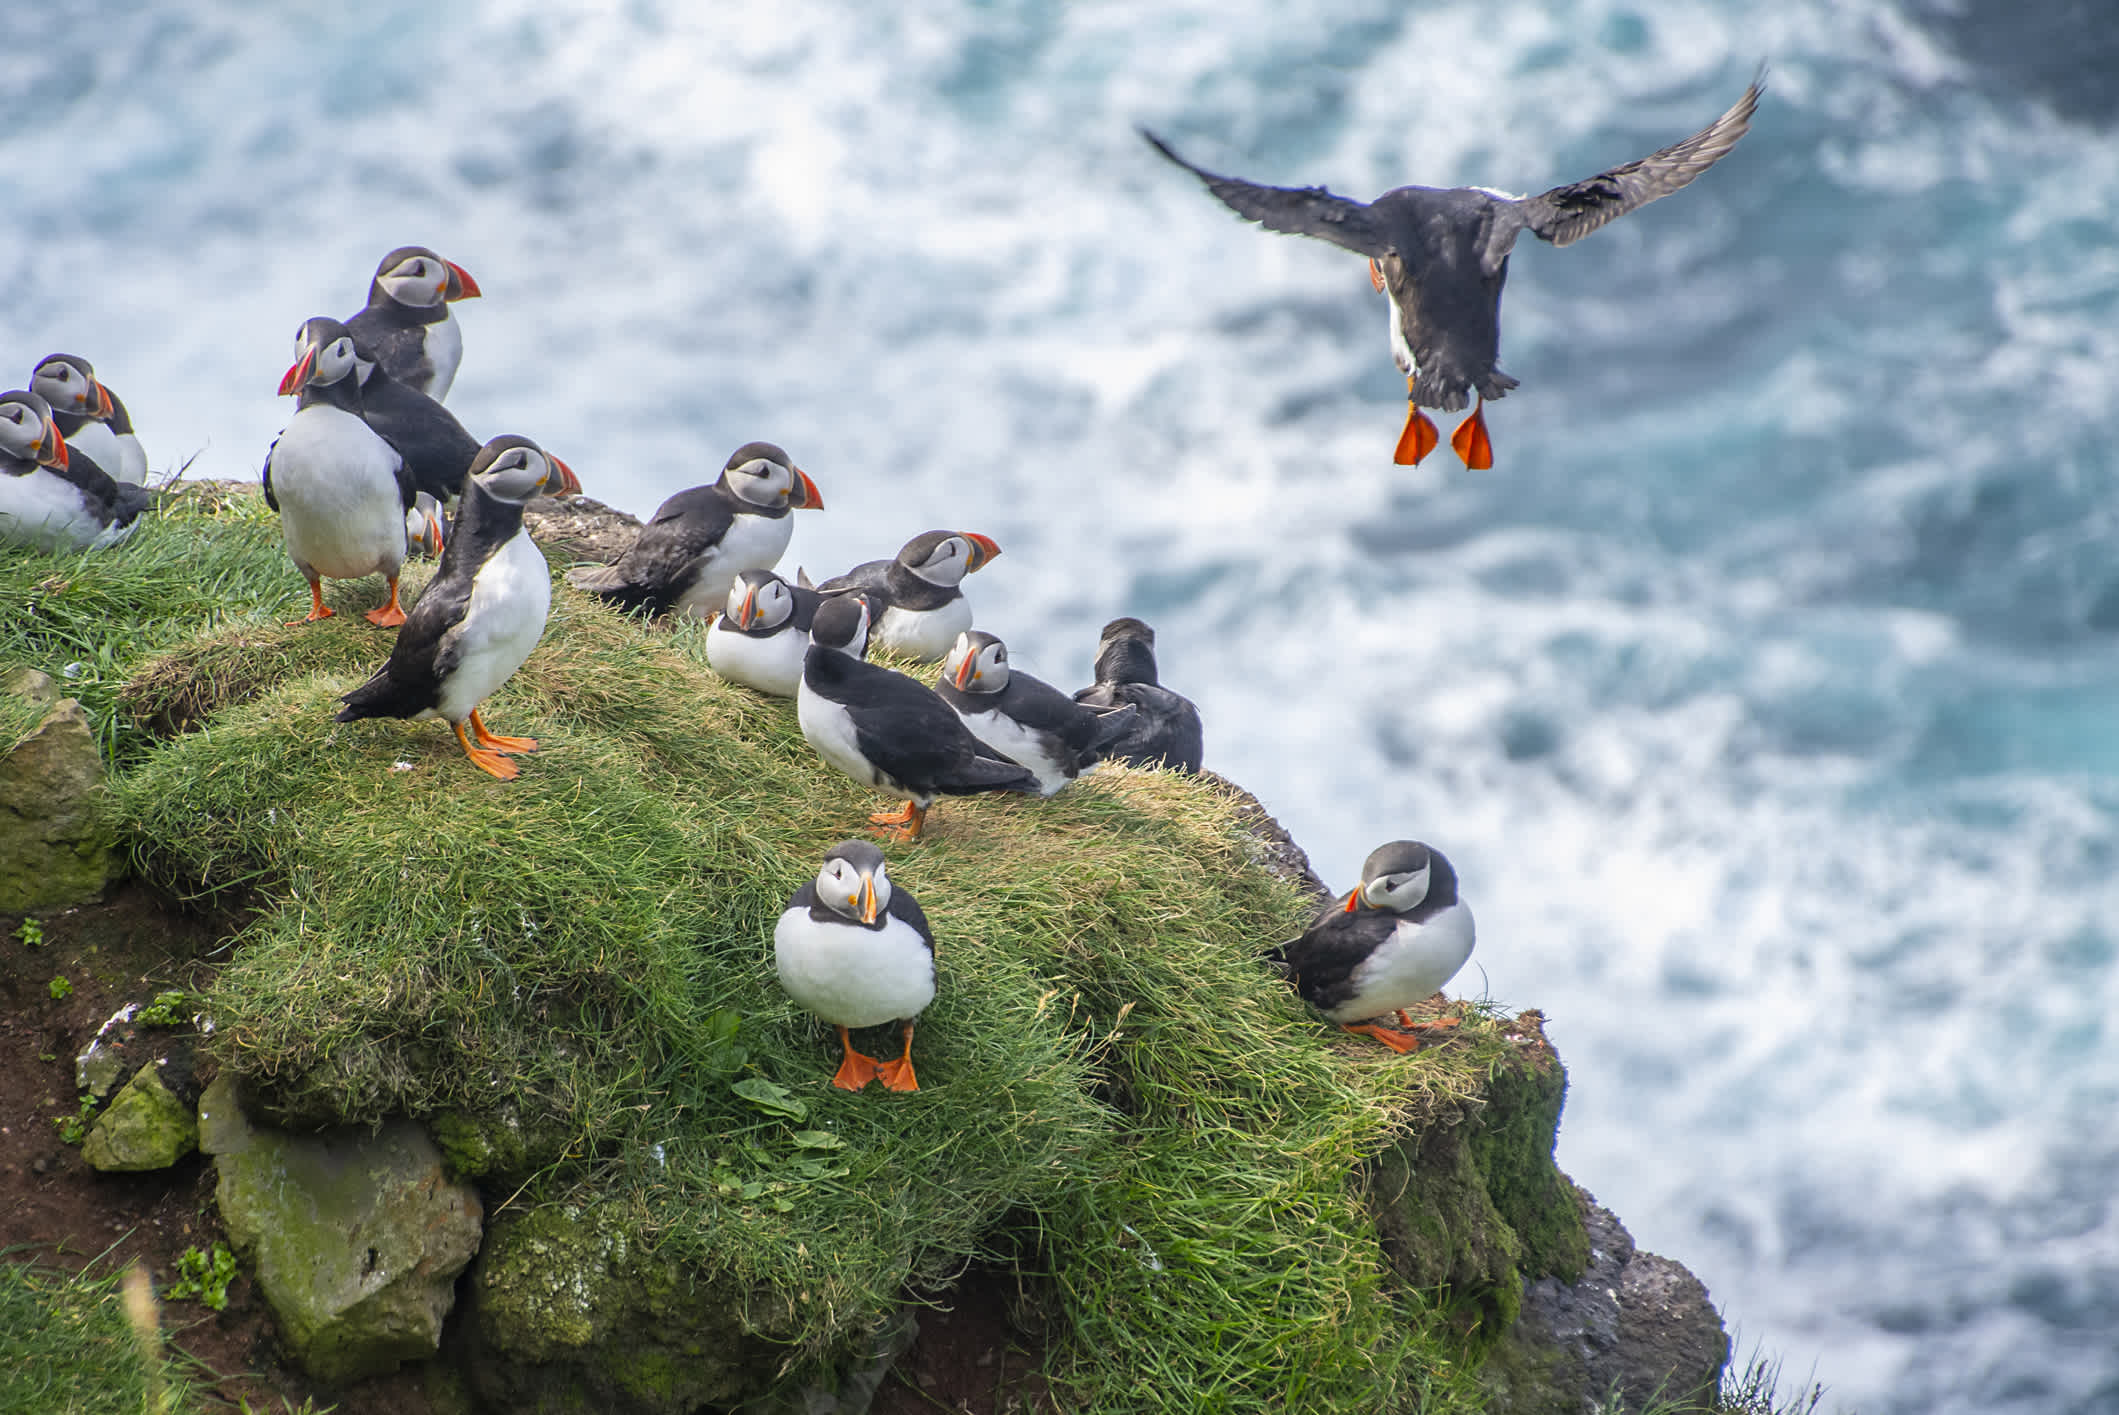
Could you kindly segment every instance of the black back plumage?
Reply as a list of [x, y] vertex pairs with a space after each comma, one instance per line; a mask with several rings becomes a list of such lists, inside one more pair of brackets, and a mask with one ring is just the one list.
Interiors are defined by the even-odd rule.
[[880, 618], [885, 609], [893, 606], [911, 611], [931, 611], [962, 597], [961, 585], [938, 585], [911, 571], [909, 564], [923, 563], [941, 542], [956, 533], [945, 530], [925, 531], [908, 542], [894, 558], [864, 562], [815, 586], [819, 593], [827, 596], [860, 593], [869, 601], [872, 616]]
[[1203, 768], [1203, 722], [1192, 701], [1159, 685], [1152, 628], [1139, 619], [1123, 618], [1109, 622], [1102, 632], [1093, 686], [1075, 692], [1075, 701], [1094, 708], [1134, 708], [1127, 726], [1106, 746], [1102, 760], [1197, 773]]
[[1073, 772], [1083, 771], [1105, 759], [1113, 745], [1131, 732], [1136, 712], [1131, 706], [1101, 711], [1085, 705], [1048, 684], [1011, 666], [1006, 684], [996, 692], [973, 692], [960, 689], [944, 674], [934, 690], [951, 707], [962, 713], [998, 712], [1003, 716], [1059, 746], [1072, 759], [1063, 763]]
[[[443, 404], [394, 377], [380, 364], [361, 383], [359, 412], [369, 427], [398, 453], [415, 488], [446, 504], [461, 494], [468, 470], [482, 445]], [[356, 346], [366, 358], [374, 353], [356, 341]]]
[[617, 583], [595, 587], [592, 591], [608, 602], [628, 610], [644, 609], [655, 614], [669, 613], [697, 579], [697, 559], [725, 537], [737, 514], [785, 515], [785, 511], [750, 506], [728, 490], [724, 480], [684, 490], [666, 499], [642, 529], [634, 544], [616, 564]]

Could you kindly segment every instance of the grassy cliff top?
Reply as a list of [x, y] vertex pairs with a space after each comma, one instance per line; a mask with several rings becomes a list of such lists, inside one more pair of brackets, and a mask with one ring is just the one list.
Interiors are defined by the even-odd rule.
[[1050, 800], [944, 799], [918, 845], [885, 845], [893, 880], [919, 897], [938, 937], [939, 995], [918, 1028], [919, 1094], [832, 1091], [835, 1042], [775, 985], [771, 923], [828, 848], [891, 802], [826, 768], [801, 739], [792, 705], [726, 685], [705, 667], [701, 626], [652, 627], [618, 617], [561, 584], [542, 646], [486, 708], [493, 729], [544, 743], [508, 784], [472, 769], [442, 723], [331, 722], [337, 699], [383, 661], [391, 638], [348, 611], [380, 603], [379, 581], [330, 588], [338, 619], [289, 628], [307, 593], [255, 496], [183, 495], [120, 549], [89, 557], [0, 556], [0, 598], [33, 607], [0, 627], [0, 655], [61, 675], [97, 716], [116, 765], [118, 813], [138, 869], [168, 889], [245, 903], [253, 912], [210, 996], [216, 1053], [277, 1116], [306, 1125], [411, 1114], [460, 1139], [495, 1208], [591, 1203], [730, 1291], [799, 1358], [844, 1344], [912, 1285], [939, 1283], [1001, 1235], [1048, 1277], [1061, 1333], [1051, 1373], [1082, 1410], [1369, 1410], [1468, 1402], [1451, 1343], [1418, 1295], [1393, 1288], [1356, 1172], [1397, 1131], [1468, 1115], [1511, 1043], [1484, 1018], [1409, 1059], [1330, 1033], [1254, 955], [1302, 927], [1308, 908], [1241, 824], [1246, 799], [1213, 780], [1109, 768]]

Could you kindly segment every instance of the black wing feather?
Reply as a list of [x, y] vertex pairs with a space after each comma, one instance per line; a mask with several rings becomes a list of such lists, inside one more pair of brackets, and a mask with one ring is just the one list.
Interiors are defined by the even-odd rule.
[[1258, 184], [1209, 172], [1185, 160], [1153, 133], [1140, 128], [1141, 136], [1168, 160], [1197, 176], [1212, 194], [1237, 213], [1273, 231], [1315, 237], [1376, 260], [1392, 249], [1387, 229], [1369, 205], [1330, 193], [1324, 187], [1286, 188]]
[[1300, 997], [1326, 1012], [1351, 1000], [1355, 992], [1352, 980], [1356, 970], [1397, 928], [1401, 916], [1385, 911], [1363, 910], [1350, 913], [1336, 905], [1326, 910], [1303, 936], [1283, 944], [1267, 956], [1286, 970]]

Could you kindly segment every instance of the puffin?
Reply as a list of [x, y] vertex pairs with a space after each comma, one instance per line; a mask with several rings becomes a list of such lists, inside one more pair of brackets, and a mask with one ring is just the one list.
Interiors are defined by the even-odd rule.
[[567, 582], [623, 609], [707, 618], [723, 609], [736, 576], [745, 570], [773, 568], [792, 538], [791, 509], [823, 510], [822, 493], [781, 447], [767, 442], [750, 442], [733, 452], [716, 482], [675, 493], [660, 506], [625, 555], [609, 566], [580, 566], [567, 572]]
[[814, 614], [822, 598], [814, 590], [790, 584], [771, 570], [746, 570], [738, 574], [729, 591], [723, 612], [707, 629], [705, 647], [708, 664], [720, 677], [769, 695], [790, 698], [797, 697]]
[[975, 736], [994, 750], [1034, 772], [1044, 795], [1050, 796], [1083, 773], [1093, 769], [1108, 748], [1131, 730], [1137, 709], [1131, 705], [1100, 711], [1084, 705], [1035, 677], [1011, 669], [1005, 643], [990, 633], [967, 629], [953, 645], [935, 689]]
[[369, 680], [343, 697], [339, 723], [378, 717], [446, 720], [473, 765], [502, 780], [514, 779], [520, 770], [508, 757], [536, 750], [535, 739], [491, 734], [480, 717], [479, 706], [515, 673], [539, 642], [548, 616], [551, 592], [548, 564], [523, 525], [524, 504], [539, 492], [574, 494], [581, 486], [569, 467], [528, 438], [510, 435], [489, 440], [474, 460], [452, 531], [434, 575], [400, 630], [386, 663]]
[[[1420, 1038], [1404, 1010], [1434, 994], [1459, 971], [1474, 950], [1475, 932], [1471, 913], [1459, 896], [1456, 872], [1441, 852], [1420, 841], [1396, 840], [1374, 850], [1363, 864], [1360, 885], [1326, 908], [1304, 934], [1267, 952], [1267, 961], [1286, 972], [1301, 997], [1348, 1032], [1369, 1035], [1400, 1054], [1418, 1049]], [[1396, 1014], [1397, 1030], [1365, 1020]], [[1455, 1018], [1419, 1024], [1420, 1029], [1455, 1026]]]
[[147, 459], [123, 402], [98, 379], [88, 359], [57, 352], [40, 361], [34, 369], [30, 387], [51, 405], [60, 431], [74, 454], [86, 455], [115, 480], [144, 485], [148, 470]]
[[1483, 415], [1483, 401], [1503, 397], [1519, 381], [1498, 369], [1499, 305], [1511, 249], [1525, 230], [1558, 247], [1570, 244], [1616, 218], [1686, 186], [1729, 152], [1747, 131], [1765, 85], [1763, 67], [1741, 97], [1707, 128], [1641, 159], [1527, 198], [1482, 187], [1400, 187], [1367, 204], [1332, 194], [1323, 187], [1280, 188], [1222, 176], [1193, 165], [1146, 128], [1140, 133], [1162, 156], [1200, 179], [1211, 193], [1241, 216], [1277, 232], [1316, 237], [1368, 258], [1372, 283], [1390, 302], [1390, 341], [1396, 363], [1408, 379], [1410, 410], [1393, 459], [1401, 465], [1417, 464], [1440, 439], [1423, 406], [1458, 412], [1475, 392], [1481, 402], [1453, 433], [1452, 447], [1469, 468], [1491, 467], [1493, 451]]
[[[824, 856], [818, 875], [793, 895], [774, 928], [775, 964], [782, 987], [797, 1004], [836, 1027], [844, 1056], [831, 1084], [855, 1092], [879, 1078], [889, 1090], [907, 1092], [919, 1090], [910, 1055], [915, 1021], [936, 993], [933, 931], [915, 898], [888, 880], [883, 852], [869, 841], [853, 840], [834, 845]], [[903, 1050], [897, 1060], [879, 1061], [854, 1050], [851, 1030], [896, 1022], [903, 1026]]]
[[57, 417], [45, 399], [30, 390], [0, 392], [0, 542], [54, 553], [109, 547], [130, 536], [152, 496], [143, 486], [114, 480], [89, 457], [73, 453], [59, 429]]
[[345, 322], [354, 335], [365, 364], [372, 362], [408, 387], [440, 402], [446, 397], [460, 363], [462, 347], [461, 329], [451, 315], [449, 303], [481, 295], [480, 288], [468, 272], [424, 247], [410, 246], [391, 251], [379, 264], [371, 282], [367, 305]]
[[864, 661], [871, 618], [866, 600], [856, 595], [827, 598], [815, 611], [796, 704], [803, 736], [827, 762], [859, 782], [897, 792], [908, 798], [902, 811], [871, 815], [871, 824], [890, 827], [895, 838], [906, 842], [920, 837], [927, 810], [937, 794], [972, 794], [989, 791], [1042, 794], [1037, 776], [1024, 766], [992, 752], [974, 736], [933, 690], [905, 675]]
[[1196, 773], [1202, 770], [1203, 736], [1201, 717], [1193, 702], [1159, 684], [1152, 627], [1137, 618], [1126, 617], [1107, 622], [1101, 633], [1095, 665], [1095, 684], [1074, 693], [1075, 701], [1097, 709], [1132, 705], [1136, 711], [1128, 730], [1104, 749], [1103, 760]]
[[816, 586], [820, 594], [841, 595], [857, 591], [868, 599], [874, 619], [874, 645], [922, 662], [938, 662], [973, 621], [971, 608], [961, 589], [962, 580], [1001, 553], [993, 539], [974, 533], [932, 530], [908, 540], [893, 559], [865, 562]]
[[363, 420], [354, 338], [343, 324], [326, 316], [307, 320], [297, 333], [297, 359], [279, 383], [280, 395], [298, 394], [297, 411], [270, 449], [261, 475], [266, 503], [279, 514], [286, 548], [312, 589], [312, 609], [301, 623], [333, 617], [321, 597], [321, 578], [350, 579], [381, 573], [389, 585], [386, 605], [363, 616], [378, 627], [394, 627], [406, 622], [397, 594], [399, 570], [407, 554], [406, 513], [416, 506], [417, 489], [401, 456]]

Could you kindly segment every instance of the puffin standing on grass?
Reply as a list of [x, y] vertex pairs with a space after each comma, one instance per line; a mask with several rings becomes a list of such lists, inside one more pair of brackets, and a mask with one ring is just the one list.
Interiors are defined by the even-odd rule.
[[1189, 700], [1159, 684], [1153, 628], [1137, 618], [1126, 617], [1107, 622], [1101, 633], [1095, 667], [1095, 684], [1073, 694], [1076, 701], [1097, 709], [1132, 705], [1136, 712], [1128, 730], [1105, 748], [1104, 759], [1146, 767], [1162, 767], [1196, 773], [1203, 769], [1203, 727], [1197, 707]]
[[299, 394], [296, 413], [270, 449], [262, 474], [265, 502], [279, 514], [286, 548], [312, 589], [312, 609], [301, 623], [333, 617], [321, 596], [321, 578], [351, 579], [382, 573], [389, 587], [386, 605], [363, 616], [379, 627], [402, 625], [407, 617], [398, 603], [398, 574], [407, 552], [406, 513], [415, 507], [417, 490], [402, 457], [362, 419], [355, 339], [343, 324], [323, 316], [305, 321], [298, 334], [297, 359], [278, 385], [280, 395]]
[[779, 445], [752, 441], [731, 455], [718, 481], [671, 495], [657, 510], [626, 554], [610, 566], [581, 566], [567, 572], [567, 582], [626, 610], [647, 609], [652, 615], [673, 612], [703, 619], [722, 610], [736, 576], [747, 569], [772, 569], [786, 549], [793, 529], [787, 514], [794, 509], [823, 510], [820, 490]]
[[894, 837], [908, 842], [921, 836], [926, 812], [937, 794], [973, 794], [992, 790], [1040, 795], [1039, 778], [1024, 766], [990, 752], [931, 689], [905, 675], [864, 662], [869, 626], [869, 607], [859, 595], [827, 599], [815, 612], [796, 705], [803, 735], [826, 761], [857, 781], [908, 797], [901, 812], [873, 814], [871, 824], [895, 827]]
[[[933, 1000], [936, 984], [933, 934], [915, 898], [888, 880], [883, 852], [870, 842], [855, 840], [840, 843], [826, 853], [818, 876], [795, 893], [774, 928], [776, 970], [783, 987], [799, 1005], [836, 1027], [844, 1055], [832, 1085], [855, 1092], [877, 1078], [893, 1091], [919, 1090], [910, 1055], [916, 1017]], [[903, 1024], [903, 1051], [896, 1061], [879, 1061], [854, 1050], [851, 1030], [895, 1022]]]
[[152, 498], [143, 486], [112, 480], [90, 457], [73, 455], [47, 402], [35, 392], [19, 390], [0, 393], [0, 544], [16, 544], [53, 553], [108, 547], [128, 537]]
[[[1265, 956], [1288, 974], [1300, 996], [1346, 1031], [1371, 1036], [1400, 1054], [1418, 1049], [1417, 1030], [1457, 1025], [1454, 1017], [1414, 1025], [1403, 1010], [1430, 997], [1461, 969], [1474, 949], [1475, 933], [1471, 912], [1459, 897], [1456, 874], [1445, 856], [1420, 841], [1397, 840], [1376, 849], [1363, 864], [1361, 885], [1324, 911], [1301, 937], [1281, 944]], [[1401, 1030], [1365, 1021], [1394, 1013]]]
[[461, 331], [448, 306], [456, 300], [478, 297], [482, 292], [469, 273], [424, 247], [408, 246], [389, 252], [375, 270], [366, 307], [346, 321], [361, 349], [364, 362], [373, 361], [398, 382], [439, 402], [446, 398], [463, 353]]
[[1420, 407], [1459, 411], [1475, 391], [1482, 403], [1455, 431], [1451, 445], [1468, 467], [1493, 465], [1482, 402], [1518, 386], [1518, 380], [1498, 370], [1499, 304], [1511, 249], [1525, 229], [1558, 247], [1567, 245], [1623, 214], [1683, 188], [1730, 151], [1747, 130], [1763, 90], [1763, 69], [1736, 103], [1706, 128], [1647, 157], [1526, 199], [1482, 187], [1394, 189], [1368, 204], [1337, 196], [1322, 187], [1288, 189], [1221, 176], [1192, 165], [1151, 132], [1141, 134], [1164, 157], [1198, 177], [1212, 194], [1241, 216], [1274, 231], [1316, 237], [1369, 258], [1372, 283], [1389, 299], [1391, 347], [1399, 369], [1408, 376], [1410, 412], [1393, 460], [1414, 465], [1436, 446], [1440, 436]]
[[866, 562], [815, 587], [821, 594], [836, 595], [858, 592], [868, 600], [874, 620], [873, 645], [926, 663], [941, 660], [973, 620], [971, 608], [960, 587], [964, 578], [998, 556], [1001, 548], [990, 538], [976, 533], [933, 530], [910, 539], [893, 559]]
[[47, 356], [34, 369], [30, 389], [44, 398], [52, 409], [60, 431], [74, 454], [86, 454], [112, 479], [137, 485], [145, 482], [148, 469], [146, 456], [123, 403], [96, 376], [92, 365], [81, 357], [61, 353]]
[[990, 633], [968, 629], [957, 638], [934, 689], [973, 734], [993, 750], [1033, 771], [1047, 797], [1099, 763], [1108, 747], [1131, 730], [1136, 711], [1131, 705], [1103, 711], [1087, 707], [1031, 675], [1012, 670], [1004, 642]]
[[822, 599], [816, 591], [788, 583], [771, 570], [745, 570], [737, 576], [729, 591], [723, 612], [708, 629], [705, 646], [708, 664], [722, 678], [773, 696], [793, 698], [798, 694], [813, 616]]
[[539, 642], [549, 613], [549, 566], [523, 526], [523, 505], [537, 493], [576, 494], [581, 486], [567, 465], [522, 436], [501, 436], [486, 443], [471, 467], [462, 502], [439, 566], [401, 630], [384, 667], [344, 698], [337, 722], [376, 717], [447, 720], [472, 764], [502, 780], [514, 779], [519, 769], [507, 756], [536, 750], [535, 739], [493, 735], [480, 719], [479, 705], [515, 673]]

